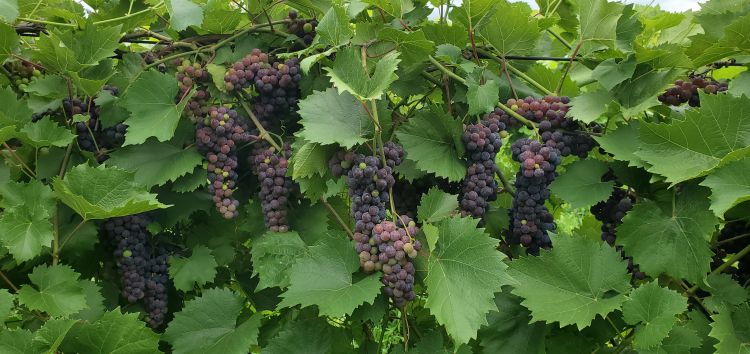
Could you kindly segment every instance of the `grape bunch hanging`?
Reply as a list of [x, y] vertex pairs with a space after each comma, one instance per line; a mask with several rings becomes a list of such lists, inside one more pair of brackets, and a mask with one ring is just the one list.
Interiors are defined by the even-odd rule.
[[549, 249], [553, 246], [548, 232], [555, 229], [553, 217], [544, 203], [550, 198], [549, 184], [557, 177], [555, 170], [561, 159], [559, 150], [553, 147], [547, 146], [535, 140], [523, 138], [514, 142], [511, 149], [513, 159], [521, 164], [519, 170], [516, 174], [515, 189], [516, 191], [509, 214], [511, 224], [508, 240], [508, 244], [520, 244], [527, 248], [528, 254], [537, 255], [541, 249]]
[[293, 34], [302, 40], [308, 46], [312, 43], [316, 34], [315, 30], [319, 22], [315, 19], [308, 20], [300, 19], [297, 12], [291, 9], [288, 14], [286, 21], [287, 31], [291, 34]]
[[289, 230], [289, 225], [287, 217], [287, 208], [289, 196], [293, 186], [293, 182], [286, 176], [290, 157], [291, 157], [291, 148], [287, 143], [279, 153], [267, 144], [260, 142], [256, 151], [250, 156], [260, 185], [260, 190], [259, 194], [266, 227], [275, 232], [285, 232]]
[[727, 83], [716, 81], [708, 77], [701, 75], [694, 75], [685, 80], [676, 80], [673, 86], [667, 89], [665, 92], [658, 96], [659, 101], [666, 105], [673, 106], [679, 106], [687, 102], [692, 107], [700, 107], [699, 90], [707, 94], [715, 94], [727, 91], [728, 87]]
[[185, 111], [188, 117], [194, 121], [204, 117], [208, 111], [210, 96], [207, 86], [210, 82], [210, 78], [208, 72], [200, 63], [187, 60], [182, 60], [178, 59], [174, 62], [177, 66], [175, 75], [179, 89], [176, 101], [179, 102], [188, 95], [191, 90], [195, 87], [197, 88], [185, 107]]
[[462, 215], [482, 219], [488, 208], [488, 202], [496, 200], [497, 183], [494, 178], [497, 168], [495, 161], [495, 157], [501, 146], [501, 139], [500, 132], [505, 130], [505, 124], [501, 122], [494, 116], [488, 116], [482, 122], [466, 126], [462, 138], [465, 148], [466, 156], [469, 162], [466, 175], [463, 182], [460, 199], [460, 206]]
[[[95, 153], [98, 162], [104, 162], [108, 157], [108, 152], [113, 149], [120, 147], [124, 143], [127, 130], [127, 125], [119, 123], [104, 129], [103, 124], [100, 118], [101, 108], [95, 104], [96, 97], [85, 97], [84, 99], [72, 98], [67, 98], [63, 99], [63, 110], [67, 118], [71, 118], [75, 115], [81, 115], [88, 116], [87, 120], [75, 124], [78, 145], [81, 150], [87, 151]], [[119, 91], [116, 87], [105, 85], [102, 90], [107, 91], [113, 96], [117, 96]]]
[[168, 265], [168, 252], [163, 248], [158, 248], [156, 251], [152, 250], [151, 235], [147, 228], [149, 223], [148, 217], [142, 214], [107, 219], [102, 226], [106, 242], [113, 251], [113, 255], [120, 278], [121, 294], [123, 298], [130, 303], [135, 303], [140, 300], [144, 302], [148, 315], [148, 323], [153, 328], [159, 327], [163, 324], [167, 310], [167, 290], [169, 286]]
[[34, 65], [36, 64], [26, 61], [12, 61], [5, 64], [5, 69], [10, 75], [11, 82], [21, 91], [25, 91], [28, 87], [28, 85], [37, 79], [42, 76], [42, 72]]
[[[367, 258], [362, 265], [363, 269], [367, 272], [371, 272], [375, 270], [382, 270], [383, 274], [381, 279], [383, 292], [392, 299], [396, 307], [402, 307], [415, 298], [414, 288], [414, 275], [415, 269], [412, 261], [421, 249], [420, 241], [413, 239], [419, 231], [415, 222], [408, 217], [403, 215], [396, 218], [396, 222], [386, 221], [376, 224], [372, 231], [372, 236], [368, 239], [366, 244], [370, 246], [368, 251], [364, 243], [360, 242], [360, 261]], [[373, 254], [377, 254], [377, 259], [373, 260]], [[360, 241], [365, 239], [360, 235]]]

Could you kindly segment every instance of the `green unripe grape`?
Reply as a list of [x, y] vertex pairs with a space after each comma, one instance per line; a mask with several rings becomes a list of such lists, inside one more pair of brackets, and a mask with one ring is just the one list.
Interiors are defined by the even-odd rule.
[[344, 160], [343, 162], [342, 160], [340, 164], [343, 169], [349, 169], [351, 166], [351, 162]]
[[379, 191], [377, 190], [373, 190], [371, 193], [372, 196], [374, 197], [378, 197], [379, 195]]
[[39, 153], [42, 155], [48, 155], [49, 153], [49, 148], [47, 147], [43, 147], [39, 149]]
[[527, 220], [521, 220], [521, 224], [524, 225], [528, 224], [527, 223]]
[[42, 75], [41, 71], [37, 70], [39, 69], [34, 69], [32, 73], [33, 76], [38, 77]]
[[124, 256], [122, 257], [128, 258], [132, 256], [132, 251], [128, 249], [129, 250], [125, 250], [122, 255]]
[[222, 174], [223, 177], [227, 177], [229, 176], [229, 172], [226, 171], [225, 170]]
[[359, 163], [358, 167], [361, 169], [365, 169], [367, 166], [364, 162], [360, 162], [362, 163]]
[[508, 133], [508, 132], [504, 130], [500, 132], [501, 139], [502, 138], [507, 138], [509, 134]]
[[305, 23], [303, 26], [303, 30], [305, 33], [309, 33], [313, 31], [313, 27], [311, 23]]

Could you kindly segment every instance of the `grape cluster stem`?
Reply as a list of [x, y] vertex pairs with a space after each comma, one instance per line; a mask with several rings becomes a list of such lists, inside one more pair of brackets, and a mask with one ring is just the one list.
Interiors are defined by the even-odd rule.
[[249, 116], [254, 125], [259, 131], [258, 137], [266, 141], [270, 144], [278, 151], [282, 151], [281, 146], [274, 140], [266, 129], [262, 125], [245, 101], [244, 97], [240, 96], [238, 100], [243, 108]]

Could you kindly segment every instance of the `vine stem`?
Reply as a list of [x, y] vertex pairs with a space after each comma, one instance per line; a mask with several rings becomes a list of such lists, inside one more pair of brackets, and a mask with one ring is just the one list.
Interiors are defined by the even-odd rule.
[[59, 210], [55, 210], [57, 211], [54, 216], [54, 222], [53, 220], [54, 228], [52, 254], [52, 265], [54, 266], [59, 263], [59, 250], [60, 252], [59, 243], [59, 218], [58, 214]]
[[467, 81], [463, 78], [459, 76], [452, 71], [448, 69], [444, 66], [432, 56], [427, 57], [431, 63], [437, 67], [437, 68], [448, 76], [460, 82], [465, 85], [467, 85]]
[[3, 279], [10, 287], [12, 289], [17, 293], [18, 291], [18, 289], [10, 279], [0, 270], [0, 277], [4, 278]]
[[[732, 256], [728, 260], [712, 271], [709, 275], [717, 274], [720, 273], [742, 258], [750, 252], [750, 245], [748, 245], [740, 251]], [[698, 285], [693, 285], [689, 290], [688, 288], [687, 292], [693, 294], [699, 287]]]
[[510, 185], [508, 181], [499, 169], [496, 172], [497, 177], [499, 178], [503, 186], [503, 188], [513, 195], [515, 195], [515, 191], [513, 187]]
[[[564, 72], [560, 79], [560, 80], [557, 87], [555, 91], [555, 95], [557, 96], [561, 92], [564, 82], [564, 81], [573, 65], [574, 62], [572, 60], [567, 63], [567, 64]], [[575, 58], [577, 55], [583, 43], [582, 39], [577, 45], [571, 56], [571, 59]]]
[[730, 243], [739, 239], [750, 236], [750, 233], [746, 233], [724, 240], [720, 241], [715, 244], [715, 246], [719, 246], [725, 244]]
[[[164, 1], [160, 1], [157, 5], [132, 13], [122, 16], [110, 19], [93, 22], [93, 25], [100, 25], [125, 20], [129, 18], [135, 17], [154, 10], [164, 5]], [[78, 27], [78, 25], [69, 23], [56, 22], [30, 18], [19, 17], [17, 20], [25, 22], [42, 24], [54, 26], [67, 27]]]
[[29, 176], [34, 178], [37, 176], [36, 175], [33, 170], [29, 168], [27, 164], [23, 161], [7, 143], [8, 142], [3, 142], [3, 145], [14, 158], [19, 162], [22, 167], [26, 169], [31, 176]]
[[259, 137], [268, 142], [278, 151], [282, 150], [280, 145], [273, 139], [265, 128], [261, 124], [257, 118], [252, 112], [252, 111], [244, 100], [244, 98], [239, 94], [239, 101], [243, 108], [249, 116], [255, 126], [259, 131]]
[[336, 211], [323, 197], [320, 197], [320, 201], [326, 208], [331, 215], [333, 215], [337, 222], [343, 227], [345, 231], [351, 239], [354, 239], [354, 234], [338, 213]]
[[571, 49], [573, 49], [573, 46], [558, 34], [555, 32], [549, 29], [546, 29], [546, 31], [552, 35], [554, 37], [562, 44], [570, 50]]
[[540, 91], [548, 95], [552, 95], [554, 93], [549, 90], [535, 80], [516, 68], [505, 60], [501, 58], [487, 50], [481, 48], [477, 50], [482, 54], [497, 62], [501, 64], [516, 75], [536, 88]]

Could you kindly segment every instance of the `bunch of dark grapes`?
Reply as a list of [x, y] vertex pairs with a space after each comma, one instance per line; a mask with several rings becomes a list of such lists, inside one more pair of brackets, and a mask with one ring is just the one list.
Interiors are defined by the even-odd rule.
[[226, 91], [240, 90], [245, 88], [254, 87], [258, 95], [254, 103], [254, 110], [259, 119], [269, 119], [279, 113], [287, 111], [296, 106], [299, 96], [298, 84], [301, 79], [301, 74], [298, 58], [291, 58], [284, 62], [272, 62], [267, 54], [256, 48], [239, 61], [233, 64], [224, 77]]
[[340, 150], [335, 153], [329, 160], [328, 165], [329, 165], [329, 169], [334, 177], [337, 178], [342, 176], [348, 174], [348, 172], [353, 166], [356, 155], [354, 152]]
[[466, 126], [462, 138], [469, 163], [462, 187], [460, 199], [460, 207], [462, 214], [482, 219], [488, 208], [488, 202], [496, 199], [497, 182], [494, 178], [497, 168], [495, 161], [495, 157], [501, 146], [500, 132], [505, 129], [505, 125], [494, 117], [488, 116], [480, 123]]
[[264, 216], [266, 227], [275, 232], [285, 232], [289, 230], [289, 225], [287, 217], [287, 208], [289, 196], [294, 184], [287, 175], [288, 165], [288, 160], [291, 156], [291, 149], [288, 144], [284, 146], [282, 151], [277, 153], [276, 149], [261, 142], [256, 145], [257, 147], [251, 157], [260, 185], [260, 193], [261, 205]]
[[114, 249], [113, 253], [120, 278], [122, 296], [130, 303], [134, 303], [144, 297], [146, 289], [146, 280], [144, 276], [150, 260], [150, 252], [148, 248], [149, 233], [146, 228], [149, 222], [144, 215], [133, 215], [124, 217], [110, 218], [103, 225], [108, 242]]
[[148, 314], [148, 323], [153, 328], [158, 328], [164, 323], [165, 317], [168, 311], [168, 288], [169, 284], [168, 263], [169, 254], [165, 248], [160, 247], [155, 250], [146, 267], [145, 280], [145, 291], [144, 302], [145, 308]]
[[178, 102], [182, 100], [190, 91], [196, 85], [196, 90], [186, 105], [185, 110], [189, 118], [195, 121], [205, 116], [208, 111], [208, 102], [211, 98], [207, 88], [210, 78], [208, 72], [200, 63], [176, 59], [177, 68], [175, 76], [178, 82], [179, 91], [176, 100]]
[[306, 20], [298, 18], [298, 13], [292, 9], [288, 14], [288, 16], [286, 20], [286, 24], [288, 32], [295, 35], [301, 39], [308, 46], [312, 43], [315, 36], [315, 30], [319, 22], [315, 19], [310, 20]]
[[37, 78], [41, 77], [42, 73], [39, 69], [36, 68], [34, 64], [24, 61], [11, 61], [5, 65], [5, 69], [10, 73], [10, 79], [15, 86], [22, 91], [25, 91], [30, 83]]
[[665, 92], [658, 96], [659, 101], [666, 105], [673, 106], [679, 106], [687, 102], [692, 107], [700, 107], [699, 89], [708, 94], [715, 94], [727, 91], [728, 87], [728, 83], [719, 82], [707, 77], [700, 75], [690, 76], [687, 81], [683, 80], [676, 80], [673, 86], [667, 89]]
[[383, 167], [381, 161], [378, 157], [358, 154], [355, 158], [353, 166], [347, 173], [347, 183], [351, 200], [351, 214], [355, 221], [355, 232], [369, 237], [372, 229], [375, 225], [385, 220], [385, 207], [389, 201], [389, 188], [396, 182], [392, 174], [392, 169], [388, 166]]
[[[98, 161], [103, 162], [108, 158], [107, 153], [111, 150], [120, 147], [124, 142], [127, 129], [127, 125], [120, 123], [110, 127], [104, 128], [100, 118], [101, 109], [95, 103], [96, 97], [86, 97], [82, 99], [75, 98], [71, 99], [67, 98], [63, 99], [63, 109], [66, 116], [70, 118], [77, 114], [88, 116], [88, 120], [83, 122], [77, 122], [75, 126], [76, 130], [78, 146], [85, 151], [94, 152]], [[119, 91], [116, 87], [105, 85], [102, 90], [108, 91], [112, 96], [117, 96]]]
[[[565, 96], [558, 97], [549, 95], [540, 99], [529, 97], [522, 100], [508, 99], [506, 105], [521, 116], [531, 121], [538, 123], [542, 140], [546, 144], [559, 150], [562, 156], [573, 155], [584, 159], [590, 150], [596, 145], [596, 141], [583, 131], [583, 127], [577, 122], [566, 116], [569, 110], [569, 98]], [[486, 117], [492, 117], [500, 121], [508, 128], [521, 126], [520, 122], [500, 108], [497, 108]], [[599, 126], [593, 125], [591, 129], [598, 130]]]
[[[625, 256], [620, 246], [616, 246], [616, 228], [621, 224], [623, 219], [627, 212], [631, 210], [635, 201], [635, 195], [628, 190], [616, 185], [612, 193], [608, 199], [598, 203], [590, 208], [591, 213], [602, 223], [601, 232], [601, 238], [611, 246], [619, 250], [621, 254], [628, 262], [628, 269], [635, 279], [645, 279], [645, 274], [639, 270], [639, 266], [634, 264], [632, 258]], [[614, 180], [614, 177], [610, 172], [603, 178], [605, 181]]]
[[232, 197], [238, 178], [236, 170], [238, 165], [237, 154], [237, 144], [244, 143], [250, 141], [250, 136], [247, 132], [247, 126], [238, 115], [236, 111], [224, 106], [211, 106], [208, 111], [207, 117], [196, 125], [196, 143], [199, 151], [204, 154], [207, 161], [208, 192], [212, 194], [216, 209], [228, 220], [237, 216], [239, 203], [236, 199]]
[[[415, 294], [413, 289], [415, 268], [413, 262], [421, 248], [420, 242], [414, 239], [419, 231], [414, 221], [406, 216], [399, 216], [396, 223], [389, 221], [385, 221], [378, 224], [373, 228], [370, 244], [372, 244], [369, 251], [363, 249], [360, 253], [360, 261], [367, 258], [361, 265], [366, 272], [371, 272], [377, 269], [384, 271], [381, 280], [383, 284], [383, 292], [392, 299], [396, 307], [402, 307], [415, 298]], [[374, 258], [373, 249], [376, 256]]]
[[540, 249], [549, 249], [553, 246], [548, 232], [555, 229], [553, 217], [545, 205], [545, 201], [550, 197], [549, 185], [556, 176], [555, 170], [560, 161], [560, 153], [557, 149], [544, 145], [538, 141], [524, 138], [512, 143], [512, 158], [521, 164], [520, 168], [516, 175], [515, 187], [516, 191], [513, 201], [512, 207], [509, 211], [511, 226], [508, 240], [509, 244], [520, 244], [526, 247], [529, 254], [538, 255]]

